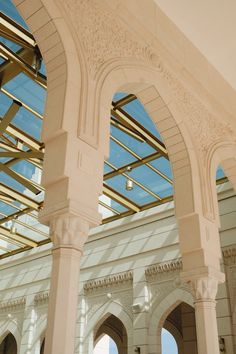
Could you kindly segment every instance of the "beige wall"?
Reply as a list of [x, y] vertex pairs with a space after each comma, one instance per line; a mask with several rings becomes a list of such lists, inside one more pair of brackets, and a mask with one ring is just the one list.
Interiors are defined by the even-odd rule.
[[[86, 245], [82, 263], [76, 339], [76, 353], [90, 353], [93, 346], [93, 329], [109, 312], [119, 318], [125, 326], [128, 336], [128, 353], [133, 352], [133, 344], [148, 347], [150, 353], [159, 350], [158, 335], [158, 327], [165, 319], [171, 310], [182, 301], [193, 306], [193, 298], [187, 285], [181, 282], [179, 275], [181, 263], [175, 260], [180, 257], [178, 241], [178, 232], [173, 213], [172, 203], [170, 203], [113, 223], [101, 226], [91, 231], [89, 239]], [[47, 312], [48, 292], [50, 281], [51, 264], [50, 245], [45, 245], [40, 249], [36, 249], [25, 254], [17, 255], [1, 261], [1, 275], [0, 291], [1, 300], [0, 325], [0, 336], [9, 330], [18, 337], [21, 353], [26, 353], [26, 348], [30, 347], [31, 353], [38, 353], [39, 347], [45, 332]], [[220, 285], [217, 297], [217, 311], [219, 335], [224, 337], [228, 353], [233, 354], [233, 346], [232, 337], [233, 331], [231, 309], [234, 300], [232, 292], [233, 280], [229, 274], [235, 266], [233, 257], [225, 251], [224, 263], [227, 263], [227, 282]], [[220, 200], [221, 226], [221, 244], [224, 251], [236, 246], [235, 238], [236, 228], [236, 198], [231, 190], [224, 189], [219, 196]], [[222, 263], [222, 269], [226, 268]]]

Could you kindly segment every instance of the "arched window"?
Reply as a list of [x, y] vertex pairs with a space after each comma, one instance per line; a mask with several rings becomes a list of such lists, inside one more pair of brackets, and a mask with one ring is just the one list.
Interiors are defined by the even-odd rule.
[[4, 339], [1, 344], [0, 347], [0, 354], [17, 354], [17, 345], [16, 341], [14, 337], [10, 332]]
[[178, 349], [176, 341], [173, 335], [167, 330], [163, 328], [162, 331], [161, 335], [162, 349], [162, 354], [180, 354], [178, 351]]
[[116, 344], [114, 340], [109, 336], [105, 334], [105, 335], [102, 336], [96, 344], [94, 348], [93, 354], [118, 354], [118, 349]]
[[103, 321], [101, 320], [94, 330], [94, 350], [93, 354], [127, 354], [127, 347], [128, 347], [126, 330], [123, 323], [116, 316], [108, 314]]

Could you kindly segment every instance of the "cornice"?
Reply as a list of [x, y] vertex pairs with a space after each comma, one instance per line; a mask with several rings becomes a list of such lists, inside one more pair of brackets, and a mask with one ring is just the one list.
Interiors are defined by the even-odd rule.
[[35, 295], [34, 300], [35, 305], [42, 305], [47, 303], [49, 298], [49, 291], [44, 291], [46, 292], [41, 292]]
[[0, 311], [7, 311], [11, 310], [12, 311], [17, 309], [22, 308], [24, 307], [26, 303], [26, 298], [24, 297], [20, 297], [22, 298], [19, 298], [11, 300], [4, 302], [0, 302]]
[[222, 251], [224, 262], [227, 265], [236, 265], [236, 247], [231, 247], [223, 250]]
[[182, 259], [180, 258], [173, 260], [172, 261], [159, 263], [152, 265], [147, 268], [146, 267], [145, 273], [146, 277], [149, 277], [164, 273], [174, 273], [174, 272], [182, 270]]
[[102, 288], [107, 288], [112, 286], [116, 286], [124, 284], [132, 283], [133, 277], [133, 272], [131, 271], [127, 271], [125, 272], [124, 272], [105, 277], [89, 281], [84, 284], [84, 288], [85, 292], [89, 293]]

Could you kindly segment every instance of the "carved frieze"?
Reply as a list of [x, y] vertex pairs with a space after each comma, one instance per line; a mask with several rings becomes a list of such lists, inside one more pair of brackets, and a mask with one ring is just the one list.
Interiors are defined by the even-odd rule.
[[34, 301], [36, 305], [42, 305], [48, 303], [49, 296], [49, 292], [47, 291], [45, 292], [41, 292], [35, 295]]
[[164, 275], [165, 277], [167, 273], [173, 276], [177, 273], [179, 273], [182, 268], [182, 261], [180, 258], [178, 259], [167, 262], [159, 263], [150, 266], [145, 270], [145, 274], [148, 279], [153, 278], [159, 277], [164, 273], [166, 274]]
[[233, 248], [229, 248], [225, 249], [222, 251], [223, 255], [224, 263], [229, 266], [232, 265], [236, 265], [236, 249], [234, 246]]
[[0, 302], [0, 310], [1, 312], [6, 311], [12, 311], [17, 310], [24, 307], [26, 302], [26, 298], [24, 297], [20, 297], [22, 298], [19, 298], [11, 300], [4, 302]]
[[84, 286], [85, 293], [91, 293], [94, 291], [106, 288], [106, 289], [111, 287], [118, 286], [126, 284], [132, 284], [133, 276], [133, 272], [131, 271], [126, 271], [128, 272], [124, 272], [112, 275], [105, 277], [92, 280], [85, 283]]

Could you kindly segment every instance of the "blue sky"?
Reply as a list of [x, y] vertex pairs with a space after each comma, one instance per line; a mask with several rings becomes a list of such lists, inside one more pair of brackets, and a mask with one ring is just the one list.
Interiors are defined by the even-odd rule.
[[[173, 337], [167, 330], [163, 329], [162, 332], [162, 354], [178, 354], [177, 346], [174, 338]], [[117, 348], [115, 343], [110, 337], [109, 348], [109, 354], [118, 354]]]

